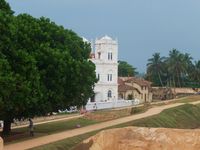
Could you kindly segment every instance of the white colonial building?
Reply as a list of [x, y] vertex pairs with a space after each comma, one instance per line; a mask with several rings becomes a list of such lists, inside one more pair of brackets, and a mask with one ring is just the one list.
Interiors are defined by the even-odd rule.
[[[86, 106], [85, 105], [86, 110], [107, 109], [113, 108], [130, 106], [139, 104], [139, 102], [134, 100], [126, 100], [118, 99], [118, 44], [117, 40], [113, 40], [111, 37], [105, 36], [103, 37], [95, 40], [94, 46], [93, 47], [93, 43], [91, 43], [93, 51], [91, 55], [91, 59], [90, 60], [95, 64], [96, 68], [96, 76], [98, 80], [99, 81], [95, 84], [94, 91], [94, 97], [90, 98]], [[86, 42], [90, 42], [84, 38], [82, 39]]]
[[118, 99], [118, 44], [117, 40], [113, 40], [113, 39], [107, 36], [95, 40], [94, 47], [94, 52], [91, 56], [91, 61], [95, 64], [96, 68], [96, 74], [98, 81], [95, 85], [94, 90], [95, 95], [90, 99], [90, 102], [98, 102], [109, 101], [113, 101]]

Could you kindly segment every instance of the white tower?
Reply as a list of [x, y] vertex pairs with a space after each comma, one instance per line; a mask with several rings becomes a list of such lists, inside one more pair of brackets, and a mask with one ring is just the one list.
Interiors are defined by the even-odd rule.
[[95, 86], [94, 90], [95, 94], [93, 98], [91, 98], [91, 102], [108, 101], [112, 100], [110, 101], [117, 100], [118, 98], [118, 45], [117, 41], [116, 41], [111, 38], [107, 36], [105, 36], [99, 39], [96, 39], [95, 44], [95, 56], [92, 60], [96, 67], [96, 75], [99, 80], [98, 81], [95, 85]]

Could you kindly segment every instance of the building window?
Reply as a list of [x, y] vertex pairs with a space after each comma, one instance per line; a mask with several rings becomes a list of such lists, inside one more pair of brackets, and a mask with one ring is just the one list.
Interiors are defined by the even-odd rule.
[[98, 52], [98, 59], [101, 59], [101, 52]]
[[108, 52], [108, 60], [112, 60], [112, 52]]
[[112, 74], [108, 74], [107, 77], [107, 81], [112, 81]]
[[108, 98], [112, 98], [112, 91], [110, 89], [107, 94]]
[[91, 102], [95, 102], [95, 95], [96, 94], [92, 95], [91, 100]]

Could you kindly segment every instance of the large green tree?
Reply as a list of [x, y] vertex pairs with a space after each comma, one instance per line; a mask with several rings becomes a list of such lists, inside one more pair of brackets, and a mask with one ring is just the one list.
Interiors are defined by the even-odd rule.
[[0, 84], [0, 120], [4, 120], [4, 126], [3, 133], [8, 134], [11, 129], [11, 122], [15, 119], [22, 119], [36, 116], [37, 115], [44, 115], [51, 112], [57, 111], [61, 109], [65, 109], [71, 106], [78, 106], [85, 105], [88, 99], [93, 93], [93, 86], [96, 81], [94, 64], [88, 60], [91, 49], [89, 44], [84, 42], [77, 34], [70, 30], [65, 29], [61, 26], [59, 26], [45, 18], [36, 19], [29, 15], [25, 14], [14, 16], [12, 11], [9, 6], [4, 0], [0, 0], [0, 34], [1, 32], [0, 41]]
[[125, 61], [118, 61], [118, 76], [125, 77], [131, 76], [129, 77], [134, 76], [137, 74], [136, 68], [135, 68], [131, 65], [129, 64]]
[[86, 104], [87, 100], [92, 92], [92, 88], [95, 81], [95, 67], [93, 63], [88, 60], [91, 49], [89, 44], [83, 42], [82, 38], [79, 37], [72, 31], [64, 29], [62, 26], [58, 26], [54, 23], [49, 20], [50, 19], [40, 18], [39, 20], [25, 14], [26, 15], [19, 15], [17, 18], [18, 30], [18, 34], [17, 36], [19, 40], [17, 43], [19, 47], [23, 45], [24, 49], [32, 52], [35, 57], [37, 61], [37, 66], [41, 76], [41, 80], [43, 87], [43, 93], [48, 93], [45, 97], [50, 105], [54, 104], [49, 108], [54, 109], [50, 111], [55, 111], [59, 108], [65, 109], [71, 105], [82, 105]]

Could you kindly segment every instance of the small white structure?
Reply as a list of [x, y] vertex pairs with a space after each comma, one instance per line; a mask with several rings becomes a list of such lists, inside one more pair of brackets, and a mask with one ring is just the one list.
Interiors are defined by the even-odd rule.
[[94, 53], [90, 56], [92, 56], [91, 61], [95, 64], [96, 68], [96, 74], [98, 81], [95, 85], [94, 91], [95, 95], [90, 99], [90, 102], [98, 102], [113, 101], [118, 99], [118, 44], [117, 40], [113, 40], [113, 39], [107, 36], [95, 40], [94, 51]]

